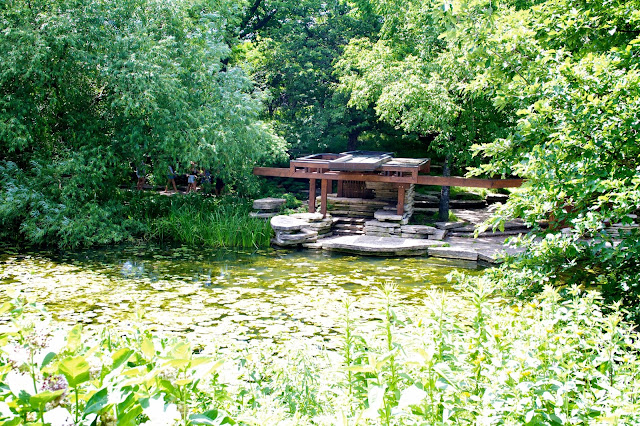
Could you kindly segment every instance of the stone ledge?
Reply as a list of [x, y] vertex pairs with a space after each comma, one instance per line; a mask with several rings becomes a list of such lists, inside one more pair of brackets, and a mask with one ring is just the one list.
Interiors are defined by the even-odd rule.
[[323, 249], [357, 254], [379, 256], [418, 256], [425, 255], [429, 247], [442, 244], [444, 243], [425, 240], [410, 240], [394, 237], [351, 236], [345, 236], [329, 239], [322, 241]]

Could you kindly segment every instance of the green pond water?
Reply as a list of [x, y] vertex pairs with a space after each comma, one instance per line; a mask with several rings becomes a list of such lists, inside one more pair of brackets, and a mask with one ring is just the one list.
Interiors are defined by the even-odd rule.
[[128, 246], [115, 248], [67, 253], [17, 253], [5, 252], [0, 254], [0, 299], [6, 300], [14, 296], [17, 291], [44, 304], [55, 320], [65, 325], [83, 323], [87, 329], [98, 329], [105, 325], [123, 329], [137, 323], [160, 334], [188, 335], [191, 340], [242, 343], [260, 339], [283, 340], [306, 339], [328, 347], [340, 332], [346, 299], [352, 301], [354, 316], [364, 322], [378, 318], [372, 308], [380, 304], [380, 287], [386, 283], [397, 284], [397, 302], [406, 305], [421, 305], [433, 289], [451, 290], [445, 276], [456, 269], [474, 275], [480, 273], [475, 263], [438, 261], [432, 258], [373, 258], [308, 251], [272, 250], [251, 253], [220, 251], [182, 247]]

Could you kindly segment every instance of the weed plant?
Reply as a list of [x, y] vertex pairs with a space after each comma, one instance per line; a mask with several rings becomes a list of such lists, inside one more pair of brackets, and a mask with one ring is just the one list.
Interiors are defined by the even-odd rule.
[[[561, 298], [557, 290], [547, 286], [536, 300], [512, 302], [497, 298], [491, 283], [482, 279], [467, 282], [462, 277], [458, 295], [433, 291], [422, 306], [398, 306], [393, 286], [382, 287], [378, 306], [359, 307], [356, 300], [345, 301], [342, 348], [337, 351], [311, 350], [296, 342], [256, 342], [243, 349], [228, 347], [193, 348], [185, 339], [158, 337], [135, 327], [127, 331], [105, 329], [101, 335], [85, 336], [79, 326], [63, 332], [53, 329], [46, 311], [19, 298], [0, 306], [4, 326], [0, 338], [0, 421], [7, 425], [32, 424], [119, 425], [225, 425], [432, 425], [463, 424], [544, 425], [639, 424], [640, 368], [638, 334], [614, 305], [614, 313], [604, 315], [598, 294], [571, 287], [569, 299]], [[376, 309], [378, 321], [360, 321], [360, 311]]]
[[250, 203], [230, 196], [221, 198], [205, 197], [194, 194], [181, 197], [165, 197], [159, 202], [156, 197], [147, 200], [147, 204], [142, 210], [141, 215], [146, 218], [149, 230], [146, 236], [148, 239], [163, 242], [173, 242], [191, 245], [205, 246], [217, 248], [260, 248], [269, 246], [272, 232], [269, 222], [264, 220], [249, 217]]

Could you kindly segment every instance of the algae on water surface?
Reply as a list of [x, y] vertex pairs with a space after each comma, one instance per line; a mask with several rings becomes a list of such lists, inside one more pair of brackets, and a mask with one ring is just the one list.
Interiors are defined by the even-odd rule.
[[385, 283], [397, 283], [401, 303], [408, 305], [421, 305], [429, 289], [438, 288], [449, 289], [445, 276], [454, 269], [464, 268], [473, 275], [475, 263], [454, 263], [425, 258], [371, 258], [306, 251], [272, 250], [250, 253], [196, 249], [185, 247], [126, 246], [115, 248], [59, 254], [55, 253], [0, 254], [0, 293], [4, 299], [16, 291], [32, 296], [45, 305], [56, 321], [68, 324], [83, 323], [89, 329], [108, 324], [117, 328], [135, 324], [163, 334], [170, 333], [189, 336], [192, 341], [247, 342], [257, 338], [279, 340], [302, 339], [323, 346], [334, 347], [344, 309], [344, 300], [354, 298], [354, 311], [360, 320], [375, 319], [376, 313], [370, 308], [377, 304], [379, 286]]

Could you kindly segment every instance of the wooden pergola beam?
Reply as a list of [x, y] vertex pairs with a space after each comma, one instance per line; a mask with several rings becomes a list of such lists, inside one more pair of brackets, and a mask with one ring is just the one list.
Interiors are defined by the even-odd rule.
[[524, 180], [522, 179], [492, 179], [453, 177], [430, 176], [426, 175], [410, 176], [386, 176], [375, 174], [344, 172], [309, 172], [284, 168], [254, 167], [254, 174], [261, 176], [283, 177], [292, 178], [330, 180], [342, 181], [346, 180], [355, 181], [386, 182], [402, 184], [410, 184], [442, 186], [467, 187], [487, 188], [491, 189], [520, 187]]

